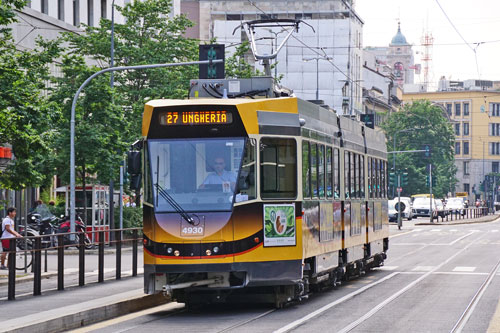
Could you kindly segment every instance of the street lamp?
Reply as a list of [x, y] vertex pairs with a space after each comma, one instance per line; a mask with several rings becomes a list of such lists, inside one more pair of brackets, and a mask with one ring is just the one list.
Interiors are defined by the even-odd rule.
[[319, 60], [324, 60], [328, 61], [333, 60], [333, 58], [325, 55], [326, 56], [318, 57], [303, 58], [303, 61], [306, 62], [314, 60], [316, 60], [316, 70], [317, 74], [316, 94], [316, 100], [319, 100]]
[[[114, 8], [115, 0], [112, 0], [111, 9], [111, 42], [110, 61], [110, 67], [114, 67]], [[111, 72], [111, 73], [110, 85], [112, 89], [114, 86], [114, 72]]]

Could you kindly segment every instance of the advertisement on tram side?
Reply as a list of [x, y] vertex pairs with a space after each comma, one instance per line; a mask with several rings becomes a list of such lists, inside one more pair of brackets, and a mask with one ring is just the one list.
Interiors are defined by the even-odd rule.
[[292, 246], [296, 245], [296, 234], [295, 211], [295, 204], [275, 204], [273, 205], [264, 205], [264, 246]]

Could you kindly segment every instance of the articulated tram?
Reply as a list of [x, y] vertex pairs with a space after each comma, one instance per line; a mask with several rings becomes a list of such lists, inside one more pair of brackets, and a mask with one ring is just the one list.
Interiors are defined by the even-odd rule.
[[385, 136], [381, 133], [323, 107], [294, 97], [252, 98], [203, 98], [183, 100], [153, 100], [146, 104], [143, 119], [142, 163], [144, 191], [144, 274], [145, 292], [149, 294], [167, 292], [177, 301], [192, 304], [207, 302], [237, 300], [244, 294], [259, 301], [272, 302], [279, 307], [287, 302], [307, 297], [308, 292], [362, 274], [368, 269], [382, 265], [388, 249], [387, 169]]

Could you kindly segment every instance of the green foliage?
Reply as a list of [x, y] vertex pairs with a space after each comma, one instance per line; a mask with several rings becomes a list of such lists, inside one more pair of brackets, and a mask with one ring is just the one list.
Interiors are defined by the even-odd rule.
[[[147, 64], [170, 63], [198, 60], [198, 42], [193, 39], [184, 38], [183, 34], [187, 28], [194, 24], [183, 15], [170, 18], [171, 0], [148, 0], [140, 1], [134, 0], [123, 7], [115, 6], [116, 10], [124, 16], [125, 24], [114, 24], [114, 30], [115, 66], [126, 66]], [[122, 114], [127, 124], [123, 130], [123, 135], [131, 143], [141, 136], [141, 120], [145, 102], [152, 99], [165, 98], [186, 98], [190, 79], [198, 76], [198, 66], [183, 66], [148, 70], [115, 72], [115, 104], [123, 105]], [[99, 27], [91, 27], [84, 25], [85, 34], [79, 34], [67, 33], [63, 39], [69, 44], [68, 54], [77, 54], [95, 59], [101, 68], [107, 67], [110, 62], [111, 21], [106, 19], [101, 19]]]
[[264, 74], [257, 70], [245, 60], [245, 55], [249, 53], [250, 49], [250, 45], [248, 41], [244, 41], [237, 47], [235, 53], [230, 57], [226, 58], [225, 65], [225, 73], [227, 78], [250, 78], [254, 76], [260, 76]]
[[36, 49], [32, 51], [17, 51], [10, 30], [6, 25], [15, 22], [15, 9], [20, 9], [25, 5], [25, 1], [15, 0], [2, 0], [0, 4], [0, 143], [8, 143], [12, 145], [15, 158], [5, 171], [0, 173], [0, 188], [13, 189], [19, 189], [31, 186], [35, 187], [47, 183], [53, 173], [51, 154], [49, 143], [54, 134], [53, 129], [54, 120], [58, 117], [59, 113], [58, 105], [49, 101], [45, 93], [46, 89], [45, 85], [49, 76], [49, 66], [55, 58], [58, 52], [57, 43], [45, 42], [38, 39]]
[[[142, 228], [143, 224], [143, 209], [140, 207], [123, 207], [123, 228]], [[114, 213], [114, 219], [116, 228], [119, 228], [119, 208], [115, 206]]]
[[403, 169], [407, 168], [409, 183], [403, 190], [403, 195], [407, 196], [419, 193], [428, 193], [429, 189], [426, 185], [426, 166], [430, 163], [434, 165], [433, 175], [435, 175], [437, 184], [432, 190], [436, 197], [444, 197], [448, 192], [452, 192], [457, 181], [455, 177], [456, 169], [454, 162], [454, 146], [455, 138], [452, 126], [444, 115], [442, 109], [433, 105], [428, 101], [417, 101], [410, 105], [405, 105], [401, 111], [392, 113], [382, 127], [386, 134], [388, 151], [394, 151], [394, 138], [396, 138], [395, 150], [421, 150], [424, 144], [430, 144], [432, 148], [432, 157], [424, 159], [422, 153], [389, 154], [389, 168], [393, 166], [394, 158], [396, 158], [396, 169]]

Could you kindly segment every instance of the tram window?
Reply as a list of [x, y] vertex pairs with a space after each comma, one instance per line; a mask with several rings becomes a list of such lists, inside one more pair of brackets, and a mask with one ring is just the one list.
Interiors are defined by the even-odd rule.
[[297, 164], [296, 143], [294, 139], [271, 138], [261, 138], [260, 166], [261, 170], [261, 178], [260, 182], [261, 188], [261, 195], [263, 199], [288, 198], [295, 198], [297, 190]]
[[372, 188], [371, 175], [371, 159], [372, 158], [368, 157], [367, 162], [367, 175], [368, 193], [368, 197], [371, 198], [372, 198], [372, 191], [371, 186]]
[[378, 158], [376, 163], [377, 165], [377, 198], [381, 198], [381, 162]]
[[387, 198], [387, 178], [388, 180], [387, 174], [388, 170], [387, 169], [387, 163], [388, 162], [384, 161], [384, 177], [383, 186], [384, 194], [384, 198]]
[[381, 178], [381, 198], [385, 198], [385, 180], [386, 172], [385, 165], [385, 161], [381, 161], [380, 166], [381, 164], [381, 174], [380, 172]]
[[324, 198], [325, 196], [325, 146], [323, 145], [318, 145], [318, 193], [320, 198]]
[[147, 145], [145, 145], [144, 150], [145, 161], [144, 174], [145, 179], [144, 184], [144, 201], [148, 203], [153, 204], [153, 198], [152, 187], [151, 176], [148, 170], [150, 170], [150, 164], [148, 152], [149, 150]]
[[317, 159], [318, 157], [317, 144], [313, 143], [311, 143], [311, 152], [310, 156], [311, 168], [311, 183], [312, 197], [318, 197], [318, 166]]
[[359, 156], [359, 167], [360, 191], [360, 196], [361, 198], [365, 198], [365, 171], [364, 156], [360, 155]]
[[350, 152], [346, 151], [344, 153], [344, 185], [345, 199], [350, 199], [351, 178], [350, 165]]
[[340, 166], [339, 149], [335, 148], [337, 149], [334, 149], [333, 163], [334, 167], [334, 198], [338, 199], [339, 197], [340, 199]]
[[356, 154], [352, 153], [350, 153], [350, 173], [351, 177], [350, 190], [350, 196], [351, 198], [355, 198], [357, 197], [356, 192], [356, 167], [355, 158]]
[[327, 198], [332, 198], [333, 196], [333, 182], [332, 163], [333, 165], [332, 156], [332, 149], [331, 147], [327, 147], [326, 152], [326, 194]]
[[235, 198], [235, 202], [239, 202], [256, 199], [256, 174], [255, 170], [256, 158], [256, 139], [248, 139], [245, 146], [243, 155], [242, 166], [239, 175], [237, 185], [238, 189], [237, 189]]
[[311, 196], [311, 190], [310, 181], [311, 183], [310, 174], [310, 155], [309, 142], [305, 141], [303, 141], [302, 146], [302, 175], [303, 193], [303, 197], [306, 198], [310, 198]]

